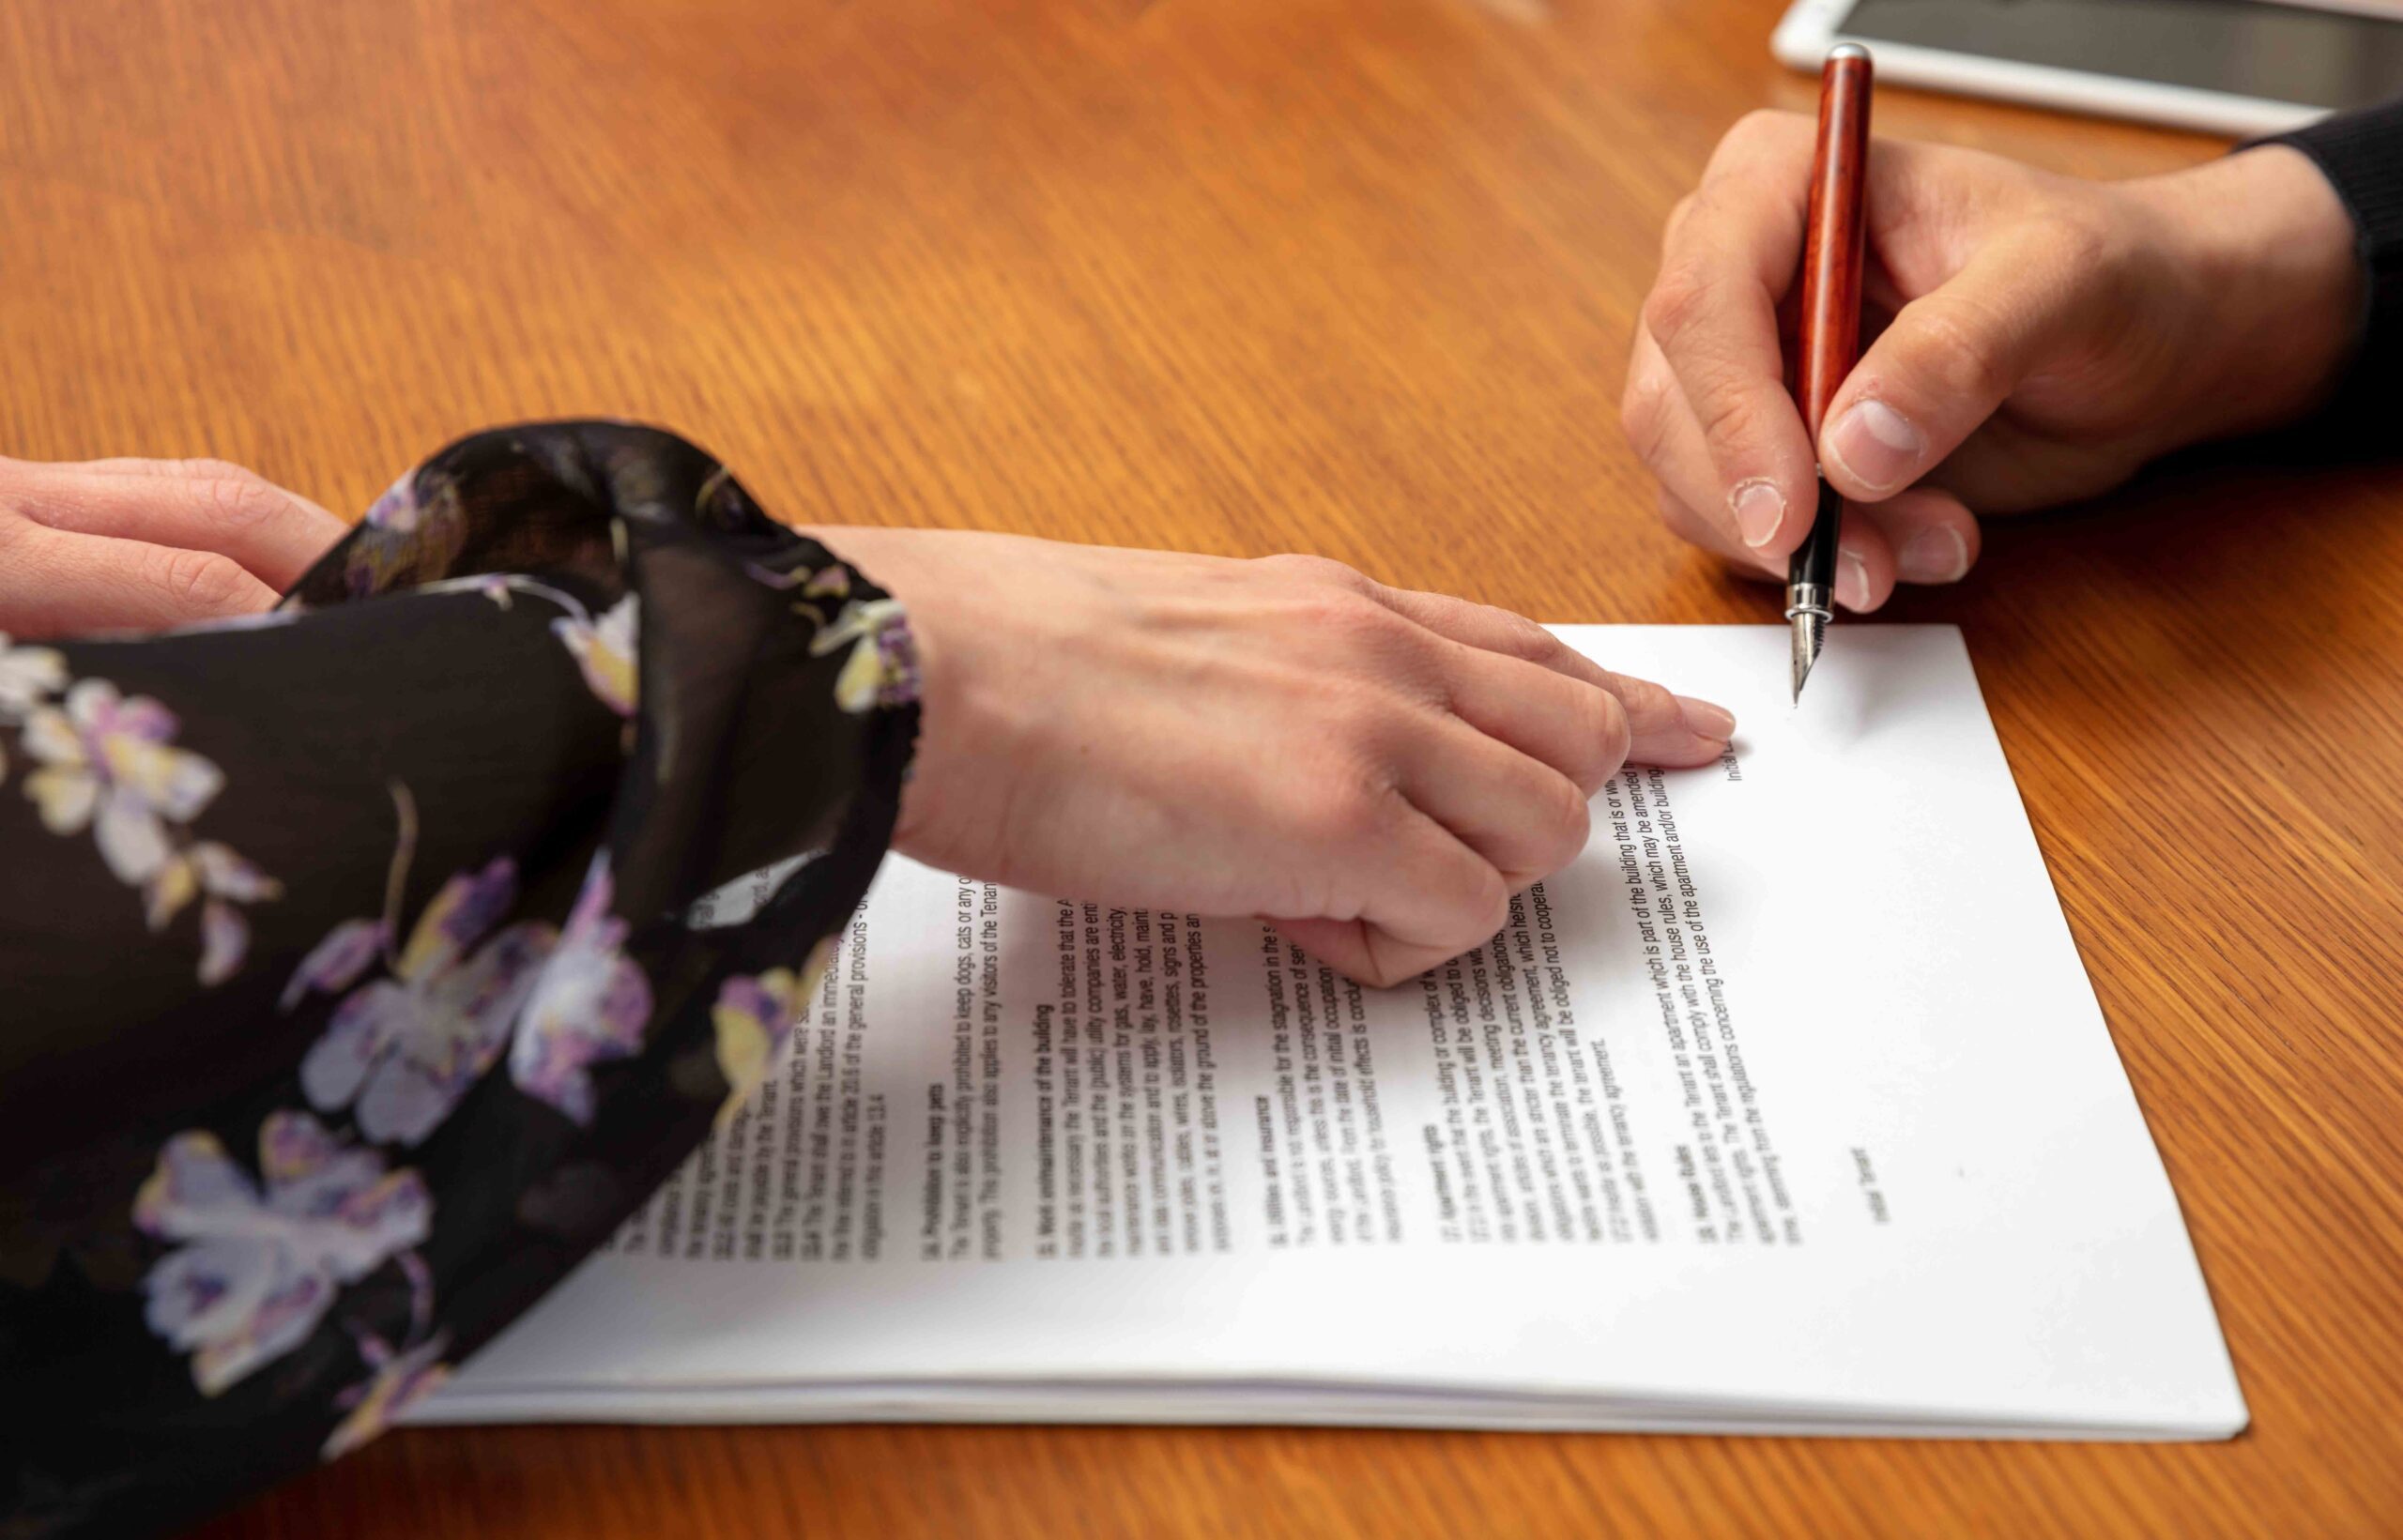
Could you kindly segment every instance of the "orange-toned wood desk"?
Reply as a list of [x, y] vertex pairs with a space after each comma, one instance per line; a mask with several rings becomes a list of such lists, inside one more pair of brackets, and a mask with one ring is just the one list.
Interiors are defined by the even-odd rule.
[[[1770, 600], [1667, 540], [1615, 418], [1628, 339], [1666, 210], [1744, 109], [1812, 99], [1765, 52], [1777, 0], [99, 0], [0, 7], [0, 453], [38, 457], [215, 452], [350, 510], [449, 436], [502, 419], [604, 411], [673, 423], [719, 450], [772, 507], [796, 518], [965, 525], [1244, 554], [1301, 547], [1554, 619], [1770, 620]], [[1962, 622], [2078, 940], [2187, 1211], [2258, 1422], [2232, 1446], [2116, 1447], [1264, 1430], [957, 1428], [530, 1429], [406, 1432], [226, 1518], [216, 1536], [1287, 1533], [2381, 1533], [2403, 1528], [2403, 472], [2258, 473], [2151, 485], [2085, 514], [1997, 529], [1974, 582], [1890, 612]], [[1891, 91], [1878, 125], [2105, 175], [2163, 169], [2216, 152], [2211, 141]], [[2212, 643], [2242, 607], [2232, 657]]]

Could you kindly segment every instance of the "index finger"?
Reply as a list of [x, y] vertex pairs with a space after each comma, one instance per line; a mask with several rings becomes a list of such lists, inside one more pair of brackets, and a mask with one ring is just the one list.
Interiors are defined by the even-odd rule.
[[100, 461], [79, 463], [14, 463], [8, 465], [9, 500], [26, 518], [62, 532], [112, 538], [227, 557], [272, 589], [286, 588], [344, 532], [345, 523], [319, 506], [240, 466], [219, 461]]
[[[1732, 714], [1711, 702], [1677, 695], [1657, 683], [1607, 670], [1567, 645], [1546, 628], [1508, 610], [1444, 595], [1379, 587], [1373, 595], [1389, 608], [1444, 638], [1481, 651], [1537, 665], [1615, 696], [1622, 709], [1628, 734], [1624, 754], [1644, 763], [1684, 765], [1705, 762], [1721, 755], [1735, 725]], [[1559, 725], [1577, 717], [1556, 699], [1545, 702], [1508, 688], [1507, 672], [1470, 669], [1465, 681], [1485, 686], [1466, 695], [1455, 694], [1452, 709], [1479, 727], [1567, 770], [1578, 756], [1552, 749]], [[1530, 711], [1551, 715], [1550, 727], [1529, 718]]]
[[1731, 130], [1713, 156], [1701, 186], [1674, 219], [1665, 238], [1661, 268], [1642, 316], [1702, 429], [1718, 493], [1704, 505], [1740, 546], [1774, 558], [1790, 553], [1807, 530], [1815, 506], [1816, 456], [1786, 385], [1776, 309], [1794, 281], [1802, 249], [1813, 132], [1809, 120], [1791, 114], [1755, 113]]

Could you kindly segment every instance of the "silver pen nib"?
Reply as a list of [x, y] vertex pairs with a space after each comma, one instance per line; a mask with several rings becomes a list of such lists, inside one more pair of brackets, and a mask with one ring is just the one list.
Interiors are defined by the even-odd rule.
[[1790, 618], [1792, 635], [1792, 700], [1798, 705], [1804, 685], [1823, 648], [1828, 621], [1826, 616], [1812, 612], [1798, 612]]
[[1806, 681], [1824, 647], [1828, 626], [1831, 617], [1827, 591], [1816, 584], [1792, 584], [1786, 614], [1791, 629], [1791, 678], [1792, 698], [1797, 706]]

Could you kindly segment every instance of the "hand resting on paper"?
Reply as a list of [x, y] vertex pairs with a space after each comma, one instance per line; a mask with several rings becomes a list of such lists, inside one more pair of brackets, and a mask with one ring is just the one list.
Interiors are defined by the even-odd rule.
[[2301, 151], [2265, 145], [2178, 174], [2108, 185], [2052, 175], [1985, 153], [1879, 141], [1870, 156], [1863, 357], [1831, 401], [1821, 443], [1813, 446], [1786, 387], [1814, 125], [1803, 115], [1762, 112], [1743, 119], [1718, 146], [1701, 184], [1670, 217], [1659, 274], [1635, 338], [1621, 416], [1632, 444], [1661, 480], [1661, 513], [1673, 531], [1749, 573], [1779, 576], [1813, 521], [1816, 459], [1859, 515], [1845, 521], [1836, 598], [1854, 610], [1875, 609], [1900, 582], [1950, 583], [1964, 576], [1980, 550], [1977, 516], [2027, 511], [2102, 493], [2159, 455], [2198, 441], [2272, 428], [2300, 418], [2329, 391], [2343, 365], [2361, 304], [2353, 226], [2334, 190]]
[[891, 588], [909, 610], [921, 652], [926, 715], [896, 847], [931, 864], [1022, 888], [1131, 906], [1275, 918], [1292, 939], [1352, 977], [1378, 985], [1399, 981], [1476, 945], [1500, 926], [1508, 895], [1568, 862], [1585, 843], [1588, 798], [1630, 757], [1665, 766], [1704, 764], [1722, 753], [1734, 721], [1724, 710], [1602, 669], [1517, 615], [1460, 600], [1385, 587], [1336, 562], [1293, 555], [1256, 560], [1081, 546], [983, 533], [835, 528], [810, 531]]
[[[822, 531], [825, 541], [902, 599], [923, 652], [926, 722], [897, 842], [907, 853], [967, 875], [1084, 899], [1212, 913], [1277, 916], [1295, 941], [1363, 982], [1389, 983], [1474, 946], [1499, 926], [1508, 896], [1573, 858], [1587, 833], [1585, 801], [1630, 755], [1653, 764], [1703, 764], [1723, 752], [1733, 720], [1722, 709], [1599, 668], [1520, 617], [1458, 600], [1385, 588], [1334, 562], [1295, 556], [1256, 561], [1070, 545], [990, 534], [859, 528]], [[106, 631], [151, 631], [264, 610], [344, 529], [317, 505], [222, 462], [113, 460], [72, 465], [0, 461], [0, 631], [23, 641]]]

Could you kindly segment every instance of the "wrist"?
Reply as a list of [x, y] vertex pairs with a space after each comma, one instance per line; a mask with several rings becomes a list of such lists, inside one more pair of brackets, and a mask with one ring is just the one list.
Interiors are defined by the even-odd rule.
[[[994, 815], [991, 795], [1006, 753], [998, 725], [1010, 722], [1010, 703], [975, 674], [954, 643], [957, 637], [996, 634], [1002, 624], [990, 585], [976, 582], [974, 542], [999, 538], [960, 532], [883, 526], [807, 525], [794, 527], [900, 603], [909, 622], [918, 682], [919, 729], [911, 773], [903, 785], [893, 849], [932, 864], [958, 866], [961, 830]], [[960, 742], [965, 730], [976, 734], [978, 752], [971, 755]]]
[[[819, 542], [832, 557], [901, 603], [908, 614], [911, 597], [894, 582], [890, 557], [893, 531], [873, 526], [803, 525], [791, 526], [795, 533]], [[904, 850], [922, 831], [926, 817], [925, 782], [927, 741], [924, 712], [932, 641], [917, 616], [911, 615], [911, 643], [920, 678], [921, 726], [911, 775], [904, 780], [898, 820], [892, 840], [895, 848]]]
[[2189, 335], [2195, 340], [2193, 367], [2181, 371], [2172, 416], [2185, 443], [2270, 430], [2305, 417], [2332, 394], [2350, 358], [2361, 318], [2363, 283], [2352, 221], [2333, 188], [2307, 157], [2284, 145], [2254, 147], [2186, 172], [2127, 184], [2126, 191], [2152, 219], [2187, 299]]

